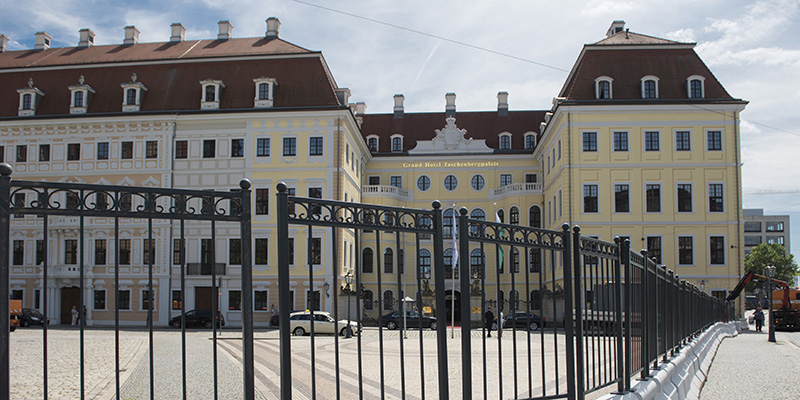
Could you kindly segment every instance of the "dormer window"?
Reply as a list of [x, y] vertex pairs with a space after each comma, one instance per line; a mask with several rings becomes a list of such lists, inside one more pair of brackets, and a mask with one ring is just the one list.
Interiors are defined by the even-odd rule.
[[379, 151], [378, 150], [378, 137], [373, 135], [367, 138], [367, 142], [369, 150], [374, 153]]
[[78, 80], [78, 84], [67, 87], [71, 93], [71, 97], [70, 114], [81, 114], [86, 113], [88, 109], [88, 105], [91, 94], [96, 92], [93, 88], [85, 84], [84, 76], [82, 74]]
[[122, 83], [121, 86], [123, 89], [123, 101], [122, 112], [136, 112], [140, 111], [143, 96], [144, 92], [148, 90], [146, 86], [140, 82], [137, 82], [137, 76], [134, 72], [131, 77], [131, 81], [126, 83]]
[[705, 98], [704, 86], [704, 82], [705, 78], [698, 75], [694, 75], [687, 78], [687, 90], [689, 98]]
[[499, 139], [500, 143], [500, 150], [510, 150], [511, 148], [511, 135], [507, 133], [505, 133], [500, 135]]
[[612, 99], [613, 93], [612, 89], [612, 85], [613, 79], [609, 77], [605, 76], [600, 76], [595, 81], [595, 91], [596, 99]]
[[392, 152], [402, 152], [403, 150], [403, 139], [402, 135], [395, 135], [391, 137], [392, 145]]
[[525, 149], [528, 150], [532, 150], [535, 148], [536, 144], [536, 135], [533, 133], [529, 133], [525, 135], [525, 141], [524, 139], [525, 145]]
[[255, 84], [255, 93], [254, 104], [255, 108], [269, 108], [274, 106], [274, 90], [277, 85], [276, 79], [263, 76], [252, 80]]
[[207, 79], [200, 82], [202, 89], [201, 109], [218, 109], [219, 107], [221, 95], [221, 89], [225, 87], [224, 83], [220, 80]]
[[643, 99], [654, 99], [658, 98], [658, 82], [659, 78], [654, 76], [646, 76], [641, 79], [641, 95]]
[[20, 116], [30, 116], [35, 115], [35, 113], [41, 98], [46, 93], [34, 86], [33, 79], [29, 79], [27, 87], [17, 90], [20, 96], [18, 114]]

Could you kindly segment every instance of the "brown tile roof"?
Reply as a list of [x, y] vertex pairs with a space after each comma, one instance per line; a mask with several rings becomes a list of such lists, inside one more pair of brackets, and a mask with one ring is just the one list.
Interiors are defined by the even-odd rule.
[[[582, 57], [577, 62], [569, 78], [559, 96], [572, 100], [595, 100], [594, 84], [596, 77], [607, 76], [613, 79], [612, 88], [613, 100], [636, 100], [654, 102], [659, 100], [645, 100], [641, 99], [640, 82], [641, 78], [648, 75], [653, 75], [659, 78], [658, 85], [658, 96], [662, 100], [703, 101], [710, 99], [725, 100], [734, 100], [727, 92], [693, 49], [681, 43], [681, 46], [635, 47], [629, 49], [619, 46], [611, 50], [592, 45], [585, 46]], [[699, 75], [705, 77], [705, 100], [688, 99], [686, 80], [691, 75]]]
[[[0, 118], [18, 116], [19, 96], [16, 90], [27, 86], [28, 79], [33, 78], [34, 86], [46, 92], [36, 111], [36, 116], [69, 114], [70, 96], [68, 86], [76, 84], [80, 75], [85, 76], [85, 83], [96, 90], [89, 101], [88, 114], [122, 112], [123, 92], [120, 84], [130, 82], [132, 73], [136, 73], [139, 81], [148, 88], [143, 97], [141, 112], [199, 110], [201, 99], [201, 81], [209, 78], [223, 81], [225, 85], [221, 97], [220, 109], [253, 109], [256, 88], [253, 79], [264, 76], [277, 79], [278, 85], [274, 92], [274, 107], [305, 107], [338, 106], [332, 80], [321, 53], [311, 52], [278, 39], [267, 41], [263, 39], [232, 39], [228, 41], [207, 40], [198, 42], [138, 44], [131, 46], [98, 46], [80, 50], [75, 48], [51, 49], [36, 53], [32, 51], [14, 51], [0, 54]], [[6, 69], [21, 65], [23, 59], [31, 66], [62, 66], [42, 70], [23, 68], [12, 71]], [[251, 55], [252, 59], [230, 59], [242, 55]], [[269, 57], [273, 54], [293, 54], [289, 57]], [[169, 60], [164, 62], [136, 63], [150, 60]], [[192, 62], [176, 61], [194, 57]]]
[[[496, 149], [499, 147], [499, 133], [508, 132], [512, 134], [512, 150], [524, 150], [524, 133], [531, 132], [538, 132], [540, 123], [544, 120], [545, 111], [509, 111], [507, 116], [501, 116], [496, 112], [457, 112], [455, 124], [461, 129], [466, 129], [466, 138], [485, 139], [488, 147]], [[445, 128], [445, 113], [405, 113], [403, 118], [394, 118], [394, 114], [367, 114], [363, 116], [361, 131], [364, 138], [371, 135], [379, 135], [379, 153], [391, 151], [390, 136], [398, 133], [403, 135], [403, 150], [407, 151], [414, 148], [418, 140], [432, 140], [436, 135], [434, 130]]]

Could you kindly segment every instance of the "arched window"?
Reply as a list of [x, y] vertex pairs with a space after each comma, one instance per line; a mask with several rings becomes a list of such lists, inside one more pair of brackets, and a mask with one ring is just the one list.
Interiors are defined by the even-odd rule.
[[375, 137], [371, 137], [369, 138], [368, 139], [368, 146], [370, 151], [373, 152], [377, 152], [378, 150], [378, 139]]
[[529, 302], [531, 311], [532, 310], [541, 310], [542, 306], [541, 301], [541, 295], [539, 290], [531, 290], [530, 295]]
[[525, 149], [528, 150], [532, 150], [535, 148], [536, 142], [536, 136], [533, 134], [529, 134], [525, 136]]
[[128, 88], [126, 92], [126, 105], [135, 105], [137, 104], [136, 100], [137, 94], [137, 90], [132, 88]]
[[444, 237], [451, 238], [453, 234], [453, 229], [455, 229], [454, 224], [453, 218], [455, 211], [451, 207], [443, 212], [443, 227]]
[[595, 81], [595, 93], [597, 99], [611, 99], [613, 95], [612, 86], [612, 78], [605, 76], [600, 76]]
[[519, 273], [520, 256], [519, 249], [515, 247], [515, 248], [512, 249], [512, 272], [515, 273]]
[[501, 135], [500, 138], [500, 150], [510, 150], [511, 148], [511, 136], [507, 134], [505, 135]]
[[392, 138], [392, 152], [401, 152], [403, 149], [403, 138], [399, 136], [396, 136]]
[[[470, 216], [471, 219], [481, 220], [485, 220], [486, 219], [486, 215], [484, 211], [476, 208], [471, 211]], [[479, 227], [477, 226], [471, 226], [470, 229], [472, 235], [477, 235], [479, 232]]]
[[74, 107], [83, 107], [84, 92], [79, 90], [74, 92]]
[[216, 87], [213, 85], [207, 85], [205, 88], [205, 102], [215, 102], [216, 100]]
[[445, 279], [458, 279], [458, 274], [457, 269], [453, 269], [452, 263], [453, 251], [455, 251], [451, 248], [449, 248], [444, 251], [443, 258], [445, 273]]
[[393, 256], [393, 251], [391, 248], [387, 248], [384, 252], [384, 273], [393, 273], [393, 267], [394, 263]]
[[371, 248], [367, 248], [362, 251], [362, 273], [373, 273], [374, 269], [373, 268], [373, 251]]
[[642, 97], [646, 99], [653, 99], [657, 98], [656, 83], [654, 80], [644, 80], [642, 87]]
[[484, 275], [485, 263], [485, 255], [481, 249], [473, 249], [470, 254], [470, 269], [471, 279], [482, 279]]
[[509, 307], [511, 311], [519, 310], [520, 305], [519, 302], [519, 292], [515, 289], [509, 292]]
[[374, 295], [372, 291], [364, 289], [362, 293], [363, 305], [365, 311], [373, 310], [374, 308]]
[[32, 94], [28, 93], [27, 93], [23, 95], [22, 100], [22, 109], [25, 110], [31, 110], [32, 108]]
[[258, 96], [259, 100], [269, 100], [269, 83], [264, 82], [259, 84], [258, 89]]
[[504, 223], [504, 210], [502, 209], [498, 209], [496, 212], [497, 218], [498, 218], [500, 223]]
[[383, 294], [383, 310], [386, 311], [391, 311], [394, 309], [394, 305], [395, 301], [394, 299], [393, 292], [390, 290], [386, 290]]
[[431, 254], [429, 250], [425, 249], [420, 249], [418, 255], [418, 273], [420, 279], [431, 279]]
[[541, 228], [541, 211], [539, 206], [534, 205], [529, 208], [529, 226], [536, 228]]
[[519, 208], [513, 205], [510, 209], [510, 223], [513, 224], [518, 225], [520, 221]]

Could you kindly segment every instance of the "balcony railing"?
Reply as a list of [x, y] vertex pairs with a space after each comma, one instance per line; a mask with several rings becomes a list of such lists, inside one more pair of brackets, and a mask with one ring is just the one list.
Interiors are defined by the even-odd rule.
[[218, 263], [214, 264], [208, 263], [187, 263], [187, 275], [204, 276], [208, 276], [212, 275], [212, 266], [216, 267], [216, 275], [226, 275], [226, 269], [227, 265], [224, 263]]
[[362, 195], [365, 197], [391, 197], [399, 199], [405, 200], [409, 199], [410, 191], [406, 189], [388, 185], [366, 185], [362, 187]]
[[497, 198], [498, 197], [505, 197], [515, 195], [542, 194], [542, 183], [514, 183], [512, 184], [506, 185], [496, 189], [493, 189], [493, 196]]

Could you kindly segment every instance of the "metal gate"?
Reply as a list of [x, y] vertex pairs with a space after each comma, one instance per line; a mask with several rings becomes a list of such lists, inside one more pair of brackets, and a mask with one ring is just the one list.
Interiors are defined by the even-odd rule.
[[[180, 300], [181, 350], [181, 392], [184, 399], [187, 395], [187, 370], [185, 280], [187, 272], [185, 241], [186, 222], [209, 222], [213, 244], [218, 223], [239, 223], [242, 247], [242, 343], [243, 397], [254, 399], [251, 249], [250, 241], [250, 181], [240, 181], [241, 192], [207, 191], [47, 182], [12, 181], [10, 177], [12, 170], [8, 164], [0, 164], [0, 269], [0, 315], [7, 316], [9, 308], [10, 244], [10, 228], [12, 220], [30, 230], [37, 230], [42, 243], [37, 252], [38, 263], [41, 273], [41, 290], [44, 315], [48, 317], [48, 277], [59, 269], [61, 256], [68, 257], [66, 270], [78, 279], [80, 288], [79, 310], [87, 305], [85, 281], [87, 267], [85, 253], [87, 247], [86, 226], [105, 225], [112, 234], [109, 238], [113, 243], [112, 261], [106, 267], [113, 271], [114, 309], [114, 367], [116, 399], [120, 397], [120, 305], [131, 299], [120, 299], [120, 268], [131, 256], [130, 249], [121, 249], [120, 231], [135, 226], [144, 230], [143, 263], [147, 273], [147, 282], [142, 294], [142, 304], [146, 305], [146, 322], [148, 332], [149, 384], [149, 398], [155, 398], [153, 320], [154, 304], [153, 271], [166, 266], [155, 264], [154, 224], [163, 226], [163, 221], [177, 221], [178, 228], [167, 225], [171, 233], [177, 230], [180, 247], [173, 252], [179, 255], [181, 296]], [[9, 376], [9, 318], [3, 317], [0, 321], [0, 397], [8, 399], [11, 387]], [[80, 398], [92, 397], [87, 393], [85, 343], [86, 313], [78, 311], [79, 319]], [[59, 254], [54, 261], [48, 248], [50, 235], [58, 235], [57, 229], [72, 231], [65, 254]], [[45, 321], [42, 332], [43, 397], [48, 398], [48, 325]], [[217, 363], [217, 324], [210, 324], [213, 335], [213, 398], [219, 395]], [[211, 245], [211, 253], [206, 261], [212, 293], [217, 291], [217, 271], [214, 249]], [[212, 296], [212, 316], [218, 313], [217, 296]], [[171, 257], [166, 268], [172, 268]]]

